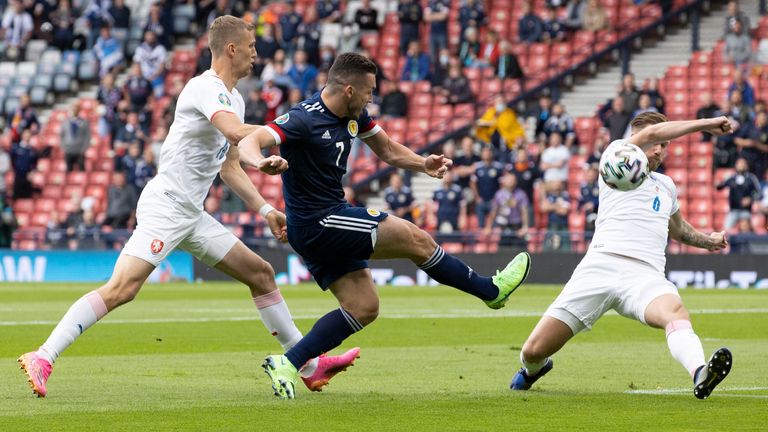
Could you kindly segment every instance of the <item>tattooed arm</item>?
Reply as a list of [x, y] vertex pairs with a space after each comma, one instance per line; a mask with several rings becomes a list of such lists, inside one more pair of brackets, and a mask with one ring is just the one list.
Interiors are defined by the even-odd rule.
[[670, 216], [669, 227], [669, 237], [684, 244], [712, 251], [717, 251], [725, 248], [728, 244], [724, 231], [718, 232], [714, 232], [708, 235], [698, 231], [690, 225], [687, 221], [683, 219], [679, 211]]

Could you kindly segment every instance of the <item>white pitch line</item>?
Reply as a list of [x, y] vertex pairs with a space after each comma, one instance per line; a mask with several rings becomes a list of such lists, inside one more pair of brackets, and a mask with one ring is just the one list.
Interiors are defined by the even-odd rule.
[[[540, 317], [542, 312], [517, 311], [513, 310], [497, 312], [488, 312], [470, 311], [458, 313], [440, 313], [429, 310], [420, 309], [405, 313], [385, 313], [380, 316], [384, 319], [446, 319], [479, 318], [528, 317]], [[123, 319], [108, 319], [102, 322], [108, 324], [143, 324], [166, 323], [188, 323], [221, 322], [258, 321], [259, 317], [255, 315], [249, 316], [218, 317], [174, 318]], [[754, 308], [750, 309], [712, 309], [690, 310], [689, 312], [693, 314], [737, 314], [768, 313], [768, 308]], [[29, 321], [0, 321], [0, 327], [32, 325], [55, 325], [59, 321], [45, 320], [31, 320]], [[323, 314], [321, 313], [310, 315], [294, 315], [293, 319], [317, 319]], [[612, 310], [608, 314], [617, 315]]]
[[[737, 394], [727, 393], [730, 392], [758, 391], [768, 390], [768, 387], [730, 387], [726, 388], [719, 388], [715, 394], [718, 397], [736, 397], [749, 398], [768, 399], [768, 395]], [[636, 390], [627, 390], [622, 393], [629, 394], [654, 395], [688, 395], [693, 391], [690, 389], [659, 389], [655, 390], [645, 389], [640, 389]]]

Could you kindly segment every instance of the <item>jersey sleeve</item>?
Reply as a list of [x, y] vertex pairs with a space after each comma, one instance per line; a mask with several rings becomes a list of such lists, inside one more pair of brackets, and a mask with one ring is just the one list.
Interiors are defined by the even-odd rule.
[[366, 139], [371, 137], [383, 130], [374, 120], [369, 114], [367, 109], [364, 109], [361, 115], [358, 120], [359, 128], [358, 138], [362, 139]]
[[267, 131], [271, 133], [275, 140], [277, 145], [294, 143], [303, 141], [308, 139], [310, 134], [309, 120], [306, 113], [299, 107], [295, 107], [288, 112], [278, 117], [271, 123], [266, 126]]
[[192, 92], [190, 99], [195, 108], [203, 114], [210, 122], [218, 114], [223, 112], [235, 114], [239, 118], [234, 106], [234, 102], [228, 94], [225, 87], [213, 77], [208, 77], [202, 76], [197, 79], [193, 87], [191, 88]]

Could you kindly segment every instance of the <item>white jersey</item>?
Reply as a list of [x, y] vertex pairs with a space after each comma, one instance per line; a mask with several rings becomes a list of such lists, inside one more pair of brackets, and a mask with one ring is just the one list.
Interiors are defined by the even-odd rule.
[[193, 78], [187, 83], [179, 96], [173, 123], [161, 148], [158, 174], [147, 185], [143, 193], [162, 194], [178, 203], [189, 214], [199, 214], [203, 209], [203, 203], [213, 181], [226, 157], [229, 145], [224, 136], [210, 123], [214, 116], [223, 112], [234, 113], [242, 122], [244, 118], [244, 101], [239, 92], [234, 88], [229, 92], [222, 81], [211, 69], [198, 76]]
[[[589, 249], [592, 252], [600, 252], [611, 253], [637, 259], [649, 264], [662, 273], [665, 269], [665, 251], [667, 244], [669, 220], [671, 215], [679, 210], [676, 187], [671, 178], [653, 171], [640, 187], [632, 191], [618, 191], [607, 186], [600, 177], [599, 182], [599, 207], [595, 233]], [[616, 140], [610, 144], [604, 153], [603, 158], [612, 146], [629, 142], [629, 140]]]

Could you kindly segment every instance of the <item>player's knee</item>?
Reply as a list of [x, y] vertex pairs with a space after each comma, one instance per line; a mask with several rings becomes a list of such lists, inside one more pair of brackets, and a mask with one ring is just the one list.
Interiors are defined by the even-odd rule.
[[544, 361], [548, 357], [548, 353], [544, 352], [542, 344], [538, 343], [534, 340], [529, 339], [525, 343], [522, 349], [522, 355], [525, 360], [532, 363], [538, 363]]
[[273, 291], [275, 283], [275, 275], [273, 267], [269, 263], [262, 259], [258, 259], [251, 267], [249, 270], [249, 279], [248, 284], [252, 294], [257, 295], [265, 294]]
[[111, 310], [121, 305], [132, 301], [137, 295], [142, 285], [143, 281], [126, 277], [118, 277], [112, 279], [98, 291], [107, 306], [108, 310]]
[[411, 238], [414, 249], [414, 258], [417, 264], [421, 264], [430, 258], [434, 252], [437, 245], [433, 238], [427, 233], [414, 225], [411, 228]]
[[379, 311], [379, 300], [377, 298], [359, 302], [357, 302], [353, 305], [343, 305], [341, 306], [364, 326], [370, 324], [378, 317]]

